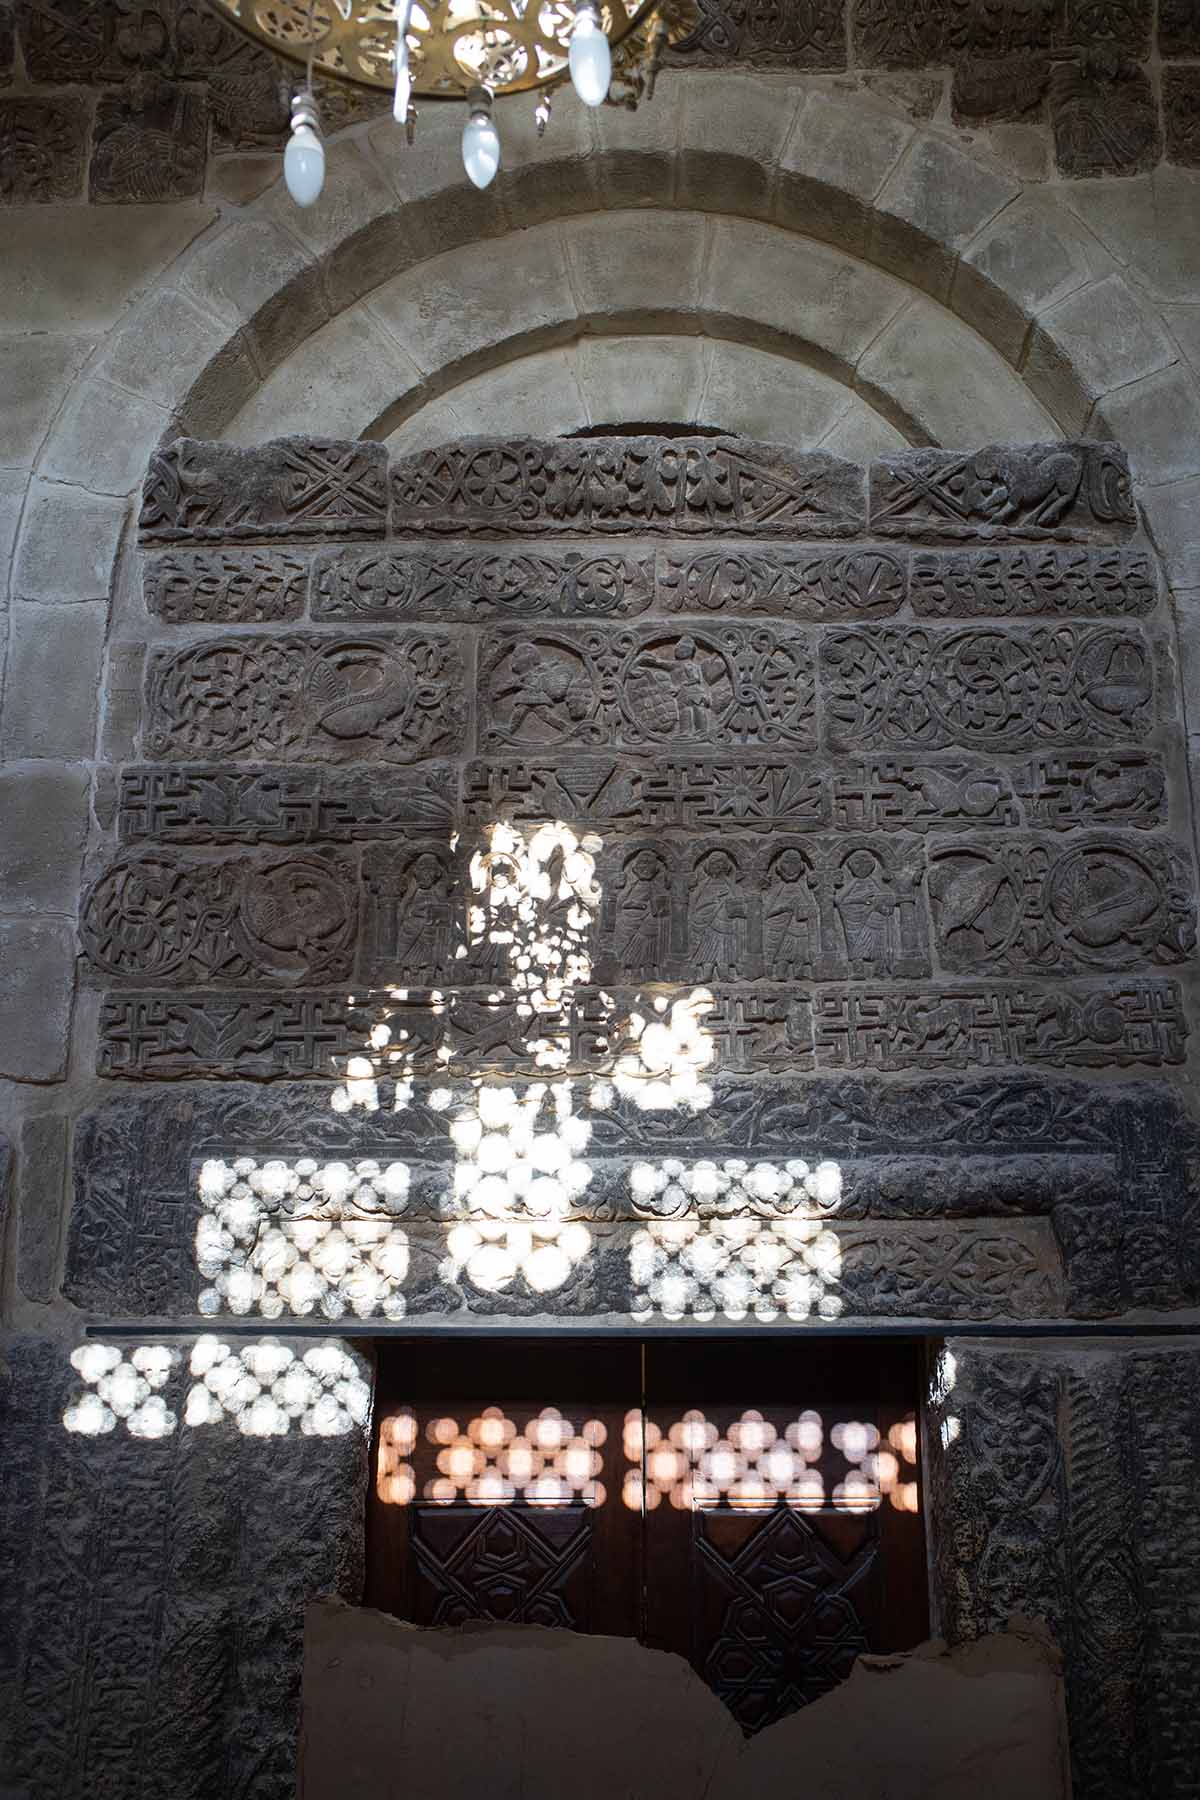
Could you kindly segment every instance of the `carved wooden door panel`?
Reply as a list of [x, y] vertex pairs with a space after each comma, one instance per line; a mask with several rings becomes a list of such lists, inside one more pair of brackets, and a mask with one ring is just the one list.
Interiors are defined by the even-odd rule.
[[368, 1602], [422, 1625], [455, 1626], [477, 1618], [627, 1636], [686, 1657], [749, 1733], [795, 1710], [845, 1678], [859, 1652], [908, 1649], [927, 1636], [928, 1615], [915, 1422], [916, 1346], [722, 1341], [575, 1344], [561, 1340], [380, 1345], [375, 1479], [368, 1530]]
[[377, 1389], [376, 1472], [368, 1523], [368, 1602], [424, 1626], [458, 1625], [470, 1620], [543, 1625], [612, 1635], [635, 1635], [640, 1545], [637, 1515], [621, 1505], [624, 1415], [640, 1390], [639, 1347], [557, 1342], [436, 1343], [381, 1345]]

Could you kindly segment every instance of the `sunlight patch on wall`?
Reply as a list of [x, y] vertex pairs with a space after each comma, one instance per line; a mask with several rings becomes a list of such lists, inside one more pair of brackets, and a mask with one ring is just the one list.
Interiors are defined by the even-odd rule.
[[[422, 1484], [422, 1499], [438, 1505], [507, 1506], [519, 1501], [539, 1508], [573, 1504], [598, 1507], [604, 1504], [607, 1490], [598, 1478], [602, 1465], [600, 1451], [607, 1438], [606, 1426], [598, 1419], [586, 1419], [578, 1426], [553, 1406], [544, 1407], [519, 1428], [499, 1407], [489, 1406], [462, 1426], [451, 1416], [429, 1419], [424, 1428], [425, 1440], [435, 1448], [436, 1475]], [[408, 1505], [417, 1497], [417, 1478], [411, 1459], [417, 1447], [419, 1426], [411, 1409], [400, 1409], [381, 1424], [375, 1491], [384, 1503]]]
[[647, 1321], [657, 1315], [672, 1321], [690, 1318], [706, 1323], [719, 1317], [736, 1322], [752, 1318], [765, 1323], [780, 1319], [837, 1318], [843, 1303], [836, 1290], [841, 1269], [841, 1250], [838, 1237], [817, 1219], [775, 1219], [770, 1224], [751, 1218], [704, 1221], [691, 1217], [654, 1222], [634, 1234], [631, 1247], [632, 1317]]
[[164, 1437], [174, 1431], [177, 1421], [159, 1390], [165, 1385], [178, 1355], [166, 1347], [156, 1345], [135, 1347], [127, 1356], [116, 1346], [90, 1342], [71, 1352], [70, 1362], [85, 1382], [85, 1390], [73, 1399], [62, 1416], [66, 1430], [88, 1436], [108, 1434], [121, 1422], [132, 1436], [149, 1439]]

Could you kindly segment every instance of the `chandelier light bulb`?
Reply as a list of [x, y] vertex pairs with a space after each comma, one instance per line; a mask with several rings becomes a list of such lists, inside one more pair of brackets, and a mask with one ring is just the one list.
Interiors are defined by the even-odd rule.
[[284, 180], [292, 198], [301, 208], [313, 205], [319, 197], [324, 184], [325, 156], [319, 132], [319, 116], [312, 95], [302, 94], [294, 98], [290, 137], [284, 155]]
[[412, 79], [407, 34], [412, 7], [411, 0], [403, 0], [397, 15], [397, 38], [395, 54], [395, 79], [393, 115], [397, 123], [403, 124], [407, 122], [412, 93]]
[[572, 83], [581, 101], [590, 108], [603, 105], [608, 93], [612, 75], [612, 61], [610, 45], [602, 27], [598, 7], [586, 0], [581, 5], [572, 31], [569, 52], [569, 66]]
[[464, 167], [469, 179], [479, 190], [488, 187], [499, 169], [501, 158], [500, 140], [491, 116], [491, 95], [485, 88], [473, 88], [469, 97], [470, 116], [462, 134], [462, 152]]

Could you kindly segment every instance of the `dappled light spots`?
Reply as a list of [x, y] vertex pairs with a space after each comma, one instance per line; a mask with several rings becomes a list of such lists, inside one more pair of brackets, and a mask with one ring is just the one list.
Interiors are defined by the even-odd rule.
[[747, 1410], [723, 1435], [701, 1410], [692, 1409], [664, 1429], [638, 1411], [629, 1412], [625, 1420], [624, 1451], [633, 1466], [625, 1476], [622, 1491], [623, 1504], [632, 1509], [655, 1510], [664, 1500], [681, 1511], [714, 1507], [723, 1503], [740, 1510], [768, 1510], [780, 1502], [802, 1511], [819, 1511], [825, 1502], [825, 1481], [816, 1467], [825, 1444], [821, 1415], [808, 1409], [781, 1431], [755, 1410]]
[[160, 1392], [178, 1358], [177, 1353], [161, 1345], [137, 1346], [126, 1355], [116, 1346], [88, 1342], [71, 1353], [70, 1362], [84, 1382], [86, 1388], [71, 1400], [62, 1416], [66, 1430], [90, 1437], [112, 1433], [119, 1421], [132, 1436], [148, 1439], [164, 1437], [174, 1431], [177, 1421]]
[[370, 1413], [370, 1386], [352, 1355], [338, 1344], [323, 1343], [301, 1352], [269, 1338], [235, 1347], [210, 1335], [197, 1339], [189, 1362], [193, 1382], [186, 1399], [184, 1419], [186, 1426], [214, 1425], [228, 1419], [246, 1436], [283, 1436], [295, 1430], [306, 1436], [340, 1436], [365, 1425]]
[[433, 1448], [436, 1473], [421, 1485], [421, 1498], [438, 1506], [461, 1502], [480, 1507], [509, 1506], [517, 1502], [545, 1508], [576, 1504], [599, 1508], [607, 1497], [600, 1474], [607, 1427], [598, 1419], [586, 1419], [578, 1426], [553, 1406], [544, 1407], [520, 1426], [499, 1407], [490, 1406], [460, 1426], [457, 1418], [444, 1415], [427, 1420], [422, 1430], [411, 1409], [402, 1408], [381, 1422], [376, 1478], [376, 1495], [386, 1504], [409, 1505], [417, 1496], [418, 1482], [412, 1460], [421, 1437]]
[[688, 1217], [655, 1222], [636, 1231], [631, 1243], [632, 1313], [635, 1318], [754, 1320], [837, 1318], [843, 1307], [836, 1288], [842, 1265], [838, 1238], [816, 1219], [777, 1219], [768, 1224], [750, 1217], [707, 1221]]

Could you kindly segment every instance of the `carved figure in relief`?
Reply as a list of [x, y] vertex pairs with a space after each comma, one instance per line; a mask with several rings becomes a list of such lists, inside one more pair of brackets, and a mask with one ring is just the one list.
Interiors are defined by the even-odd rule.
[[863, 849], [851, 852], [842, 865], [842, 878], [834, 890], [834, 906], [839, 920], [850, 970], [853, 975], [873, 975], [891, 970], [902, 953], [900, 919], [901, 901], [874, 852]]
[[1162, 805], [1165, 792], [1165, 775], [1160, 765], [1147, 761], [1134, 763], [1103, 761], [1088, 770], [1083, 783], [1084, 792], [1100, 814], [1156, 815]]
[[685, 737], [703, 738], [708, 731], [711, 714], [711, 700], [708, 683], [695, 641], [690, 637], [683, 637], [675, 646], [671, 671], [677, 704], [680, 729]]
[[309, 691], [316, 709], [316, 723], [320, 730], [337, 739], [348, 740], [377, 734], [380, 726], [403, 717], [412, 705], [414, 683], [410, 672], [397, 663], [383, 661], [376, 650], [367, 648], [347, 650], [319, 661], [309, 677]]
[[241, 912], [247, 930], [261, 945], [281, 956], [286, 964], [305, 970], [322, 950], [344, 938], [350, 927], [350, 908], [343, 882], [314, 863], [287, 861], [257, 873], [247, 884]]
[[404, 886], [396, 901], [394, 942], [397, 971], [401, 977], [406, 970], [429, 971], [433, 978], [452, 972], [456, 947], [453, 940], [453, 901], [451, 877], [438, 858], [429, 851], [419, 853], [409, 867]]
[[654, 851], [640, 850], [625, 864], [619, 891], [618, 908], [620, 935], [617, 945], [617, 959], [622, 970], [632, 973], [660, 973], [666, 964], [670, 945], [671, 908], [671, 878], [665, 862]]
[[695, 972], [727, 978], [745, 977], [750, 951], [750, 909], [742, 888], [737, 865], [725, 851], [714, 851], [700, 863], [689, 907], [690, 942], [688, 951]]
[[588, 686], [585, 676], [565, 656], [549, 654], [533, 643], [523, 641], [514, 648], [509, 659], [509, 682], [495, 692], [497, 701], [510, 701], [508, 730], [515, 738], [531, 721], [541, 739], [554, 739], [564, 734], [563, 708], [572, 722], [578, 722], [586, 715]]
[[1088, 701], [1102, 712], [1123, 719], [1145, 704], [1152, 692], [1152, 680], [1143, 646], [1127, 640], [1102, 640], [1096, 651], [1083, 661], [1084, 694]]
[[793, 847], [781, 852], [771, 863], [764, 903], [764, 957], [766, 970], [774, 977], [785, 979], [805, 978], [811, 974], [818, 959], [819, 937], [819, 912], [811, 887], [811, 872], [803, 855]]
[[1065, 449], [1048, 451], [1036, 462], [984, 453], [972, 460], [966, 500], [971, 510], [1003, 524], [1019, 518], [1027, 524], [1049, 528], [1057, 524], [1070, 509], [1078, 493], [1083, 474], [1083, 455]]

